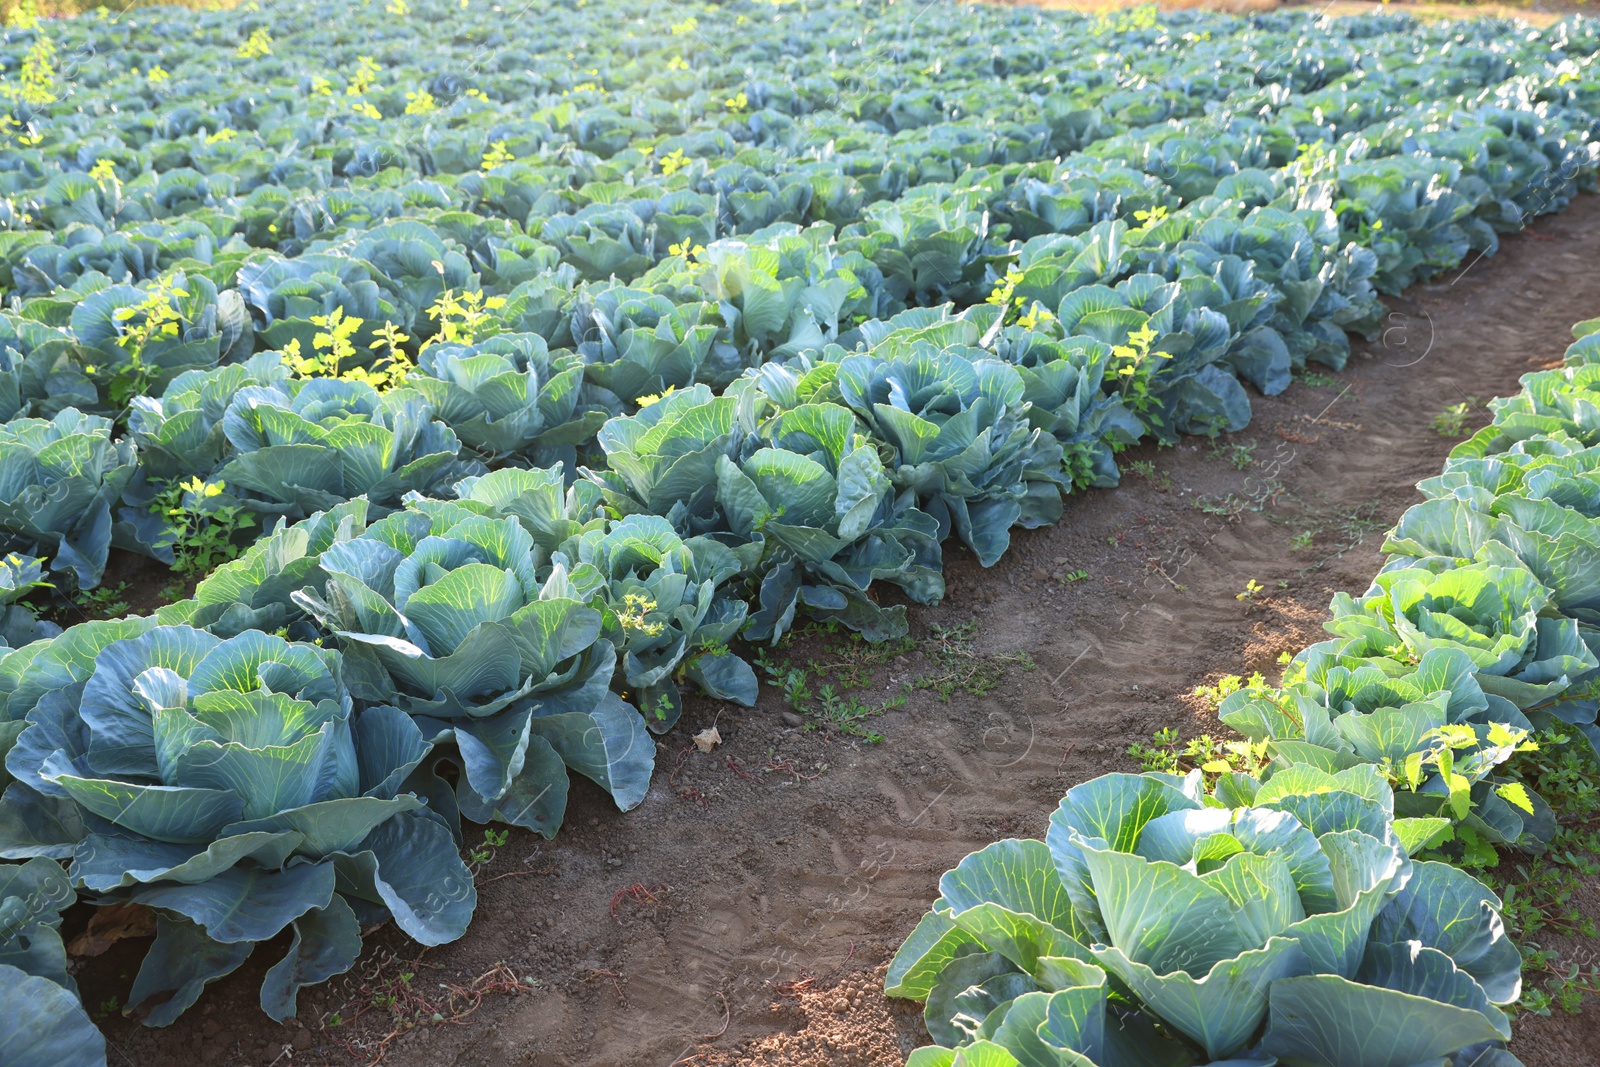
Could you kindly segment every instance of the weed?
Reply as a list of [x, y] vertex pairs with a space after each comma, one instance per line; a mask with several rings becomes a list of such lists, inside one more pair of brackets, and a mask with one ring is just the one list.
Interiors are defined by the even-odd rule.
[[1454, 437], [1463, 433], [1468, 416], [1477, 406], [1477, 398], [1469, 397], [1466, 401], [1448, 406], [1435, 416], [1431, 423], [1432, 429], [1441, 436]]
[[380, 392], [403, 385], [414, 364], [402, 346], [411, 339], [392, 323], [387, 321], [378, 329], [376, 339], [369, 344], [368, 348], [381, 354], [370, 368], [359, 368], [346, 373], [345, 377], [365, 382]]
[[1158, 226], [1169, 217], [1169, 210], [1166, 205], [1159, 205], [1150, 210], [1137, 210], [1133, 212], [1135, 220], [1141, 224], [1141, 229], [1149, 230]]
[[468, 852], [468, 865], [475, 870], [489, 865], [497, 854], [497, 850], [505, 845], [509, 838], [509, 832], [504, 830], [498, 831], [491, 828], [484, 829], [483, 842]]
[[1035, 329], [1055, 320], [1055, 315], [1036, 300], [1029, 306], [1024, 298], [1013, 296], [1016, 284], [1023, 279], [1023, 272], [1014, 267], [1008, 268], [1006, 275], [998, 281], [986, 300], [987, 303], [1004, 307], [1008, 318], [1015, 315], [1014, 321], [1025, 329]]
[[1309, 517], [1313, 525], [1291, 539], [1291, 548], [1309, 548], [1316, 537], [1330, 534], [1336, 543], [1332, 550], [1318, 560], [1301, 569], [1301, 573], [1322, 567], [1331, 559], [1340, 558], [1347, 552], [1361, 544], [1371, 534], [1385, 528], [1388, 524], [1382, 499], [1372, 499], [1355, 505], [1321, 510], [1311, 516], [1297, 516], [1297, 521], [1304, 521]]
[[516, 157], [508, 150], [506, 141], [502, 139], [491, 142], [481, 158], [480, 169], [485, 172], [489, 172], [496, 167], [515, 162]]
[[623, 603], [615, 608], [617, 622], [624, 632], [631, 630], [645, 637], [657, 637], [665, 631], [665, 623], [650, 620], [651, 614], [655, 612], [658, 606], [656, 602], [643, 593], [629, 592], [625, 594]]
[[1307, 530], [1294, 535], [1290, 540], [1289, 545], [1291, 551], [1299, 551], [1307, 549], [1311, 547], [1314, 541], [1315, 536], [1313, 531]]
[[1252, 478], [1247, 483], [1247, 492], [1243, 495], [1231, 493], [1221, 497], [1201, 496], [1193, 499], [1190, 505], [1208, 514], [1232, 520], [1246, 512], [1259, 513], [1278, 506], [1278, 496], [1286, 491], [1281, 480], [1274, 478]]
[[386, 321], [376, 332], [376, 338], [367, 348], [380, 354], [370, 367], [353, 365], [359, 354], [353, 339], [365, 322], [363, 318], [345, 315], [342, 308], [336, 307], [328, 314], [311, 317], [312, 324], [322, 328], [312, 336], [312, 355], [302, 355], [298, 339], [291, 339], [285, 347], [286, 364], [294, 375], [304, 378], [331, 378], [361, 382], [382, 393], [403, 384], [413, 365], [403, 345], [411, 339], [392, 323]]
[[1205, 496], [1194, 498], [1192, 506], [1206, 514], [1231, 520], [1249, 509], [1246, 501], [1234, 494], [1228, 494], [1220, 497]]
[[1318, 371], [1306, 369], [1295, 375], [1295, 380], [1307, 386], [1314, 387], [1331, 387], [1338, 384], [1338, 379], [1330, 375]]
[[[902, 693], [876, 704], [868, 704], [855, 697], [844, 695], [840, 689], [864, 689], [872, 684], [871, 667], [879, 664], [866, 662], [860, 657], [841, 662], [821, 664], [811, 661], [804, 667], [776, 663], [762, 650], [757, 653], [756, 664], [780, 691], [784, 701], [791, 710], [808, 718], [805, 729], [809, 731], [830, 726], [842, 734], [874, 743], [882, 741], [883, 736], [867, 728], [863, 722], [891, 708], [902, 706], [907, 698]], [[819, 681], [815, 693], [810, 684], [814, 675]]]
[[[168, 276], [158, 280], [138, 303], [117, 308], [111, 315], [119, 331], [116, 344], [127, 353], [127, 361], [111, 369], [106, 395], [119, 410], [125, 410], [133, 398], [148, 394], [157, 369], [145, 359], [151, 344], [161, 341], [174, 341], [180, 338], [186, 320], [180, 302], [190, 294]], [[84, 367], [85, 373], [95, 377], [98, 368], [92, 365]]]
[[[836, 623], [810, 624], [791, 631], [795, 638], [821, 637], [823, 656], [797, 663], [790, 659], [780, 660], [764, 649], [757, 649], [753, 661], [790, 710], [807, 718], [805, 730], [827, 729], [874, 744], [884, 739], [865, 725], [866, 721], [905, 704], [911, 691], [928, 690], [945, 702], [956, 692], [982, 696], [1000, 685], [1009, 669], [1033, 670], [1036, 664], [1026, 652], [984, 653], [974, 647], [978, 624], [971, 620], [953, 627], [931, 626], [932, 640], [920, 645], [909, 636], [871, 644], [857, 633], [845, 631]], [[875, 688], [878, 670], [908, 653], [920, 650], [930, 670], [903, 683], [903, 691], [883, 700], [864, 700], [865, 692]], [[1062, 580], [1071, 582], [1088, 578], [1087, 572], [1077, 571]]]
[[[423, 963], [421, 955], [406, 961], [386, 949], [342, 982], [348, 996], [344, 1008], [354, 1007], [354, 1012], [335, 1011], [323, 1016], [323, 1031], [344, 1031], [348, 1036], [329, 1036], [356, 1060], [371, 1066], [381, 1063], [393, 1042], [406, 1033], [421, 1027], [461, 1023], [476, 1011], [490, 994], [524, 994], [534, 987], [534, 979], [520, 978], [502, 962], [467, 982], [418, 980], [422, 968], [439, 969], [436, 965]], [[378, 1019], [369, 1030], [355, 1029], [352, 1024], [375, 1015]]]
[[1152, 346], [1158, 336], [1156, 330], [1147, 324], [1129, 333], [1126, 344], [1114, 346], [1108, 368], [1117, 382], [1119, 391], [1129, 409], [1155, 423], [1162, 421], [1151, 410], [1154, 402], [1150, 394], [1150, 386], [1154, 375], [1162, 364], [1161, 360], [1171, 359], [1171, 354], [1160, 351], [1152, 351]]
[[120, 617], [128, 612], [129, 605], [125, 597], [129, 584], [125, 581], [113, 586], [102, 586], [88, 590], [80, 590], [73, 596], [74, 604], [90, 619], [108, 619]]
[[161, 490], [149, 507], [150, 512], [163, 518], [166, 528], [157, 542], [157, 547], [170, 547], [174, 557], [174, 569], [180, 576], [193, 577], [207, 574], [217, 566], [237, 557], [239, 549], [235, 542], [236, 534], [256, 526], [256, 518], [239, 506], [220, 502], [226, 485], [222, 481], [208, 482], [195, 476], [187, 481], [172, 483]]
[[1387, 524], [1382, 515], [1382, 502], [1378, 500], [1371, 500], [1347, 509], [1340, 514], [1337, 521], [1337, 527], [1344, 541], [1342, 552], [1359, 545], [1370, 534], [1384, 528]]
[[1554, 730], [1537, 734], [1537, 747], [1521, 753], [1507, 768], [1511, 776], [1546, 799], [1556, 817], [1558, 830], [1548, 849], [1542, 854], [1506, 860], [1493, 869], [1476, 873], [1502, 896], [1504, 922], [1523, 953], [1524, 993], [1517, 1010], [1546, 1015], [1555, 1010], [1575, 1013], [1588, 995], [1600, 995], [1600, 969], [1593, 965], [1594, 949], [1582, 949], [1590, 961], [1587, 969], [1536, 940], [1546, 935], [1587, 940], [1600, 936], [1595, 919], [1581, 909], [1579, 891], [1600, 876], [1600, 764], [1586, 743]]
[[1266, 742], [1254, 743], [1247, 741], [1221, 741], [1207, 734], [1181, 742], [1175, 727], [1156, 731], [1150, 744], [1135, 741], [1126, 751], [1139, 763], [1141, 770], [1172, 774], [1183, 774], [1197, 767], [1208, 777], [1234, 771], [1258, 775], [1270, 760]]
[[1224, 459], [1237, 470], [1245, 470], [1253, 461], [1256, 446], [1236, 443], [1224, 446], [1219, 443], [1214, 443], [1211, 449], [1211, 454], [1215, 457]]
[[1158, 470], [1153, 462], [1149, 460], [1136, 460], [1129, 464], [1129, 472], [1150, 482], [1154, 488], [1161, 492], [1168, 492], [1172, 487], [1172, 481], [1169, 473], [1164, 470]]
[[903, 692], [875, 705], [865, 704], [855, 697], [845, 697], [838, 694], [831, 685], [824, 684], [818, 688], [818, 705], [814, 712], [816, 717], [838, 729], [843, 734], [860, 738], [870, 743], [877, 743], [883, 740], [883, 736], [867, 728], [863, 722], [892, 708], [903, 706], [907, 698]]
[[506, 306], [506, 298], [502, 296], [487, 296], [481, 291], [464, 291], [460, 293], [447, 288], [434, 304], [427, 309], [427, 316], [438, 323], [438, 335], [428, 343], [454, 343], [471, 346], [475, 341], [501, 331], [492, 313]]
[[631, 900], [636, 903], [660, 904], [660, 898], [656, 895], [670, 892], [671, 887], [664, 884], [647, 885], [637, 882], [614, 893], [610, 906], [610, 914], [613, 920], [620, 925], [622, 921], [617, 914], [617, 906], [625, 900]]
[[977, 620], [969, 620], [951, 628], [935, 624], [930, 627], [933, 640], [921, 648], [924, 656], [934, 669], [912, 682], [912, 688], [930, 690], [942, 701], [947, 702], [952, 694], [959, 692], [975, 696], [985, 695], [997, 688], [1012, 667], [1031, 672], [1037, 666], [1027, 652], [985, 653], [976, 651]]
[[270, 55], [272, 50], [272, 40], [269, 32], [263, 28], [256, 28], [250, 35], [247, 40], [238, 46], [236, 54], [239, 58], [248, 59], [260, 58]]
[[1194, 695], [1207, 701], [1214, 709], [1219, 707], [1225, 698], [1242, 689], [1256, 690], [1266, 688], [1266, 679], [1257, 671], [1248, 680], [1236, 675], [1227, 675], [1220, 677], [1214, 685], [1199, 685], [1193, 691]]

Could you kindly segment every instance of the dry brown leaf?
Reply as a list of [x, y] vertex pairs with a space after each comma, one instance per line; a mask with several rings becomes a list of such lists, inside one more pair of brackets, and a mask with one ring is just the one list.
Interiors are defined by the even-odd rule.
[[152, 936], [155, 932], [155, 914], [149, 907], [137, 904], [125, 903], [96, 909], [85, 930], [72, 940], [68, 947], [69, 953], [76, 957], [91, 957], [101, 955], [117, 942], [126, 938]]
[[709, 753], [718, 745], [722, 743], [722, 739], [717, 729], [714, 725], [693, 735], [692, 740], [701, 753]]

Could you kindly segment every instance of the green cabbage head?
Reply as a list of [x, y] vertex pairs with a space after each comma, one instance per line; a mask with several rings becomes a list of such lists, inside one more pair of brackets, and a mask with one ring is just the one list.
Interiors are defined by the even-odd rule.
[[938, 1046], [913, 1054], [912, 1067], [968, 1063], [1119, 1067], [1123, 1065], [1275, 1062], [1291, 1067], [1408, 1067], [1443, 1063], [1503, 1046], [1511, 1031], [1502, 1010], [1520, 991], [1520, 955], [1506, 937], [1494, 895], [1469, 875], [1447, 865], [1412, 861], [1392, 828], [1392, 795], [1374, 768], [1365, 765], [1335, 774], [1300, 765], [1281, 769], [1262, 784], [1239, 775], [1220, 792], [1244, 802], [1238, 807], [1201, 792], [1201, 776], [1107, 775], [1070, 790], [1054, 815], [1045, 841], [1004, 840], [971, 855], [940, 880], [941, 896], [892, 961], [886, 983], [889, 994], [924, 998], [928, 1029]]

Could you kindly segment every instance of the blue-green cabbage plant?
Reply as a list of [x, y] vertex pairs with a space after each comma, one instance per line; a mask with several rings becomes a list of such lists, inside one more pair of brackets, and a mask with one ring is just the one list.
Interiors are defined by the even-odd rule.
[[23, 863], [0, 863], [0, 963], [46, 979], [71, 992], [76, 992], [76, 985], [68, 970], [67, 950], [60, 933], [61, 913], [76, 901], [76, 894], [59, 862], [36, 856]]
[[129, 402], [128, 431], [139, 452], [141, 484], [163, 484], [195, 477], [208, 478], [232, 456], [233, 448], [225, 433], [224, 417], [235, 398], [245, 388], [285, 389], [289, 376], [278, 352], [261, 352], [245, 361], [207, 370], [188, 371], [175, 377], [158, 396], [137, 395]]
[[[747, 637], [777, 640], [792, 626], [797, 609], [821, 620], [837, 620], [875, 640], [906, 632], [904, 605], [881, 605], [867, 594], [874, 579], [898, 585], [916, 602], [935, 603], [944, 592], [937, 521], [899, 494], [876, 449], [860, 432], [849, 408], [829, 403], [800, 403], [771, 421], [762, 433], [770, 442], [736, 463], [724, 455], [717, 465], [717, 498], [730, 531], [760, 547], [758, 605]], [[793, 374], [771, 364], [761, 374], [766, 387], [793, 401]]]
[[1060, 442], [1030, 425], [1023, 399], [1025, 387], [1017, 369], [984, 353], [942, 349], [930, 340], [892, 335], [869, 353], [839, 360], [838, 388], [843, 400], [892, 451], [887, 470], [896, 487], [938, 522], [940, 538], [954, 531], [985, 566], [993, 565], [1008, 546], [1012, 524], [1035, 527], [1060, 518], [1063, 476]]
[[1278, 764], [1307, 763], [1333, 772], [1360, 763], [1373, 763], [1395, 787], [1396, 827], [1409, 847], [1419, 840], [1442, 840], [1454, 822], [1491, 844], [1512, 843], [1529, 852], [1542, 850], [1556, 830], [1553, 813], [1539, 795], [1494, 773], [1526, 745], [1531, 723], [1508, 699], [1483, 691], [1474, 661], [1462, 648], [1432, 647], [1415, 659], [1345, 653], [1339, 640], [1311, 645], [1294, 659], [1283, 688], [1247, 687], [1227, 696], [1219, 709], [1220, 719], [1253, 741], [1266, 743], [1268, 753]]
[[1147, 331], [1154, 336], [1137, 362], [1148, 370], [1148, 408], [1139, 412], [1154, 435], [1170, 444], [1179, 433], [1213, 434], [1240, 429], [1250, 421], [1249, 398], [1236, 378], [1221, 365], [1233, 341], [1233, 330], [1222, 312], [1193, 305], [1181, 285], [1153, 274], [1136, 274], [1115, 286], [1089, 285], [1066, 293], [1055, 312], [1068, 336], [1088, 336], [1117, 348], [1130, 347], [1136, 332]]
[[1146, 429], [1136, 414], [1127, 407], [1119, 393], [1104, 391], [1105, 374], [1112, 357], [1112, 347], [1089, 337], [1072, 337], [1057, 341], [1017, 326], [1007, 327], [994, 345], [998, 354], [1015, 367], [1023, 382], [1029, 421], [1035, 427], [1053, 435], [1062, 446], [1064, 472], [1072, 487], [1114, 488], [1121, 480], [1114, 458], [1116, 451], [1137, 443]]
[[1415, 659], [1433, 648], [1458, 648], [1474, 662], [1477, 680], [1485, 692], [1502, 698], [1524, 711], [1557, 701], [1571, 686], [1589, 681], [1600, 669], [1593, 646], [1600, 646], [1600, 631], [1550, 611], [1552, 594], [1526, 567], [1458, 562], [1437, 557], [1421, 565], [1384, 569], [1365, 596], [1335, 595], [1327, 630], [1344, 638], [1344, 651], [1382, 653], [1400, 646], [1399, 655]]
[[459, 440], [420, 397], [393, 393], [381, 396], [367, 384], [324, 377], [243, 388], [235, 395], [223, 418], [223, 428], [233, 452], [217, 475], [238, 503], [260, 513], [298, 519], [317, 511], [325, 511], [355, 496], [366, 496], [374, 508], [395, 508], [407, 492], [440, 493], [451, 480], [473, 471], [458, 459]]
[[677, 305], [665, 297], [617, 285], [584, 295], [573, 307], [572, 330], [587, 379], [616, 398], [619, 403], [633, 405], [644, 396], [685, 388], [698, 382], [722, 386], [744, 368], [734, 352], [716, 353], [718, 328], [710, 313], [716, 306], [708, 303]]
[[76, 893], [59, 863], [42, 857], [19, 864], [0, 864], [0, 982], [4, 983], [8, 1009], [0, 1019], [0, 1048], [4, 1048], [7, 1064], [23, 1067], [104, 1067], [107, 1043], [80, 1003], [75, 983], [67, 970], [67, 951], [60, 935], [61, 912], [75, 901]]
[[21, 646], [30, 642], [59, 634], [60, 628], [53, 623], [39, 620], [31, 609], [16, 602], [36, 589], [47, 588], [52, 584], [45, 579], [44, 560], [10, 553], [0, 560], [0, 648]]
[[709, 386], [699, 384], [670, 393], [631, 416], [612, 417], [598, 432], [597, 441], [606, 454], [606, 470], [583, 469], [583, 475], [601, 488], [604, 501], [619, 515], [646, 513], [666, 516], [680, 532], [703, 533], [715, 525], [718, 459], [737, 456], [755, 432], [761, 394], [748, 388], [714, 397]]
[[406, 376], [405, 389], [423, 397], [433, 409], [434, 417], [451, 428], [466, 446], [492, 459], [515, 455], [540, 466], [564, 460], [575, 462], [575, 447], [589, 441], [611, 412], [585, 398], [584, 367], [572, 354], [553, 359], [543, 338], [536, 334], [501, 334], [473, 346], [445, 343], [431, 345], [420, 353], [417, 368]]
[[656, 516], [633, 515], [583, 532], [565, 547], [573, 563], [592, 566], [604, 580], [597, 593], [604, 610], [605, 636], [618, 649], [620, 681], [642, 711], [652, 732], [669, 730], [681, 713], [681, 697], [675, 675], [694, 681], [708, 696], [754, 706], [759, 686], [751, 666], [727, 648], [745, 623], [747, 606], [728, 591], [728, 582], [744, 568], [735, 551], [707, 536], [682, 539], [666, 519]]
[[8, 421], [21, 415], [47, 417], [67, 406], [91, 408], [98, 402], [98, 394], [71, 359], [72, 335], [65, 330], [10, 313], [0, 313], [0, 419]]
[[321, 596], [327, 578], [320, 567], [320, 555], [336, 542], [349, 541], [367, 528], [368, 501], [366, 497], [357, 497], [325, 512], [318, 512], [291, 525], [283, 518], [237, 558], [221, 565], [199, 582], [192, 598], [171, 608], [182, 612], [182, 622], [229, 638], [252, 628], [272, 633], [287, 628], [294, 637], [308, 639], [317, 636], [300, 605], [291, 596], [303, 588]]
[[8, 964], [0, 963], [0, 980], [7, 992], [7, 1012], [0, 1019], [0, 1046], [6, 1050], [7, 1063], [13, 1067], [103, 1067], [106, 1063], [106, 1041], [99, 1029], [89, 1017], [76, 995], [47, 978], [37, 976]]
[[885, 985], [891, 995], [925, 998], [928, 1030], [939, 1047], [914, 1054], [915, 1067], [969, 1062], [1117, 1067], [1155, 1062], [1188, 1065], [1274, 1060], [1289, 1067], [1402, 1067], [1449, 1062], [1469, 1065], [1483, 1049], [1502, 1048], [1511, 1031], [1501, 1007], [1520, 992], [1521, 956], [1505, 935], [1496, 896], [1470, 876], [1445, 864], [1411, 861], [1393, 827], [1390, 790], [1372, 766], [1364, 765], [1334, 774], [1301, 765], [1282, 768], [1265, 781], [1227, 775], [1213, 796], [1202, 793], [1198, 771], [1185, 779], [1153, 774], [1103, 776], [1070, 790], [1053, 816], [1046, 841], [1003, 840], [969, 856], [940, 881], [941, 896], [892, 960]]
[[[186, 275], [182, 270], [173, 272], [158, 288], [139, 289], [131, 285], [114, 285], [89, 294], [72, 310], [71, 329], [80, 348], [84, 373], [99, 385], [103, 400], [119, 405], [119, 380], [160, 389], [179, 373], [248, 358], [255, 346], [246, 307], [237, 290], [220, 288], [203, 274]], [[145, 305], [159, 295], [175, 317], [173, 334], [158, 332], [138, 346], [128, 345], [128, 335], [149, 312]]]
[[98, 586], [113, 540], [112, 508], [137, 469], [134, 448], [127, 440], [111, 440], [112, 421], [67, 407], [50, 420], [25, 418], [0, 425], [0, 548], [25, 555], [50, 557], [51, 570], [71, 572], [80, 590]]
[[357, 710], [345, 685], [339, 653], [251, 631], [226, 640], [192, 628], [136, 620], [83, 624], [37, 650], [11, 680], [8, 713], [28, 704], [27, 724], [6, 758], [15, 780], [0, 800], [0, 856], [67, 858], [72, 885], [96, 904], [144, 904], [157, 914], [157, 936], [128, 994], [129, 1011], [151, 1004], [145, 1023], [166, 1026], [193, 1003], [207, 983], [240, 967], [258, 943], [291, 931], [288, 953], [267, 971], [261, 994], [263, 1011], [279, 1020], [293, 1014], [297, 990], [350, 968], [361, 950], [361, 925], [391, 918], [418, 942], [434, 946], [462, 935], [477, 897], [449, 826], [406, 785], [432, 748], [412, 718], [390, 706]]
[[461, 772], [455, 793], [462, 814], [476, 821], [499, 819], [553, 834], [564, 816], [567, 786], [565, 765], [593, 779], [626, 811], [642, 801], [653, 767], [654, 747], [639, 713], [608, 690], [617, 663], [614, 645], [601, 638], [602, 613], [589, 605], [602, 579], [592, 567], [549, 566], [529, 533], [513, 518], [491, 517], [465, 503], [418, 502], [373, 524], [360, 536], [331, 544], [317, 560], [325, 581], [322, 596], [305, 587], [291, 596], [344, 650], [352, 692], [361, 700], [391, 702], [417, 718], [431, 741], [453, 740]]

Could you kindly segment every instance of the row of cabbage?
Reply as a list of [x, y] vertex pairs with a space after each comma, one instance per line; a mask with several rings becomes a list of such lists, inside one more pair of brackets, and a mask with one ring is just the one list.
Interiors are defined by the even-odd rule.
[[[905, 630], [904, 608], [879, 603], [874, 578], [923, 603], [942, 595], [940, 542], [953, 531], [987, 564], [1005, 551], [1011, 526], [1053, 522], [1073, 486], [1115, 484], [1114, 450], [1145, 435], [1235, 428], [1249, 412], [1235, 373], [1270, 392], [1306, 357], [1343, 362], [1344, 330], [1375, 323], [1374, 277], [1391, 286], [1492, 247], [1493, 229], [1557, 207], [1593, 174], [1583, 22], [1546, 43], [1563, 58], [1506, 91], [1531, 105], [1526, 118], [1458, 108], [1439, 112], [1477, 148], [1465, 170], [1450, 161], [1444, 132], [1404, 140], [1363, 172], [1357, 144], [1199, 181], [1185, 193], [1145, 172], [1032, 197], [1029, 241], [963, 236], [1030, 177], [1019, 167], [905, 189], [898, 203], [935, 209], [935, 222], [855, 234], [803, 218], [659, 259], [628, 285], [578, 281], [574, 243], [522, 247], [535, 275], [496, 290], [479, 247], [494, 218], [421, 212], [330, 243], [166, 261], [154, 273], [48, 278], [12, 316], [0, 396], [19, 415], [0, 429], [7, 456], [4, 526], [26, 553], [5, 565], [6, 634], [18, 648], [0, 661], [8, 787], [0, 808], [0, 854], [14, 860], [21, 969], [70, 989], [54, 926], [68, 899], [47, 872], [66, 859], [69, 890], [101, 904], [132, 902], [157, 908], [161, 931], [127, 1001], [167, 1023], [262, 941], [293, 927], [293, 948], [268, 974], [261, 1003], [276, 1018], [292, 1013], [296, 990], [351, 966], [364, 924], [390, 917], [425, 945], [461, 935], [475, 900], [458, 852], [462, 818], [556, 831], [574, 770], [631, 808], [648, 789], [657, 732], [678, 718], [681, 682], [748, 704], [756, 682], [730, 641], [779, 638], [801, 612], [882, 637]], [[46, 578], [41, 553], [65, 579], [92, 588], [112, 543], [162, 556], [153, 493], [191, 475], [225, 486], [223, 502], [281, 523], [184, 601], [147, 618], [85, 624], [52, 636], [15, 601]], [[395, 389], [301, 373], [296, 358], [341, 343], [364, 354], [396, 328], [444, 333], [446, 299], [487, 291], [504, 304], [470, 306]], [[111, 174], [51, 223], [87, 251], [113, 238], [72, 227], [123, 180]], [[1506, 75], [1517, 67], [1505, 56], [1431, 67]], [[1295, 121], [1331, 133], [1317, 102]], [[1351, 207], [1352, 172], [1373, 190]], [[967, 307], [896, 308], [946, 299]], [[1142, 152], [1124, 137], [1107, 154]], [[235, 218], [215, 238], [241, 237]]]
[[1594, 593], [1600, 549], [1600, 319], [1579, 326], [1562, 368], [1525, 375], [1522, 393], [1491, 402], [1494, 423], [1454, 450], [1442, 474], [1419, 484], [1427, 500], [1407, 511], [1384, 544], [1390, 559], [1364, 597], [1336, 596], [1327, 628], [1336, 636], [1296, 655], [1280, 688], [1252, 685], [1225, 698], [1219, 716], [1257, 745], [1258, 769], [1108, 775], [1071, 789], [1052, 818], [1045, 841], [1004, 840], [969, 856], [940, 880], [941, 897], [895, 956], [886, 981], [889, 994], [924, 999], [932, 1045], [911, 1056], [912, 1067], [1248, 1063], [1304, 1067], [1514, 1064], [1504, 1011], [1520, 994], [1521, 953], [1505, 938], [1498, 897], [1450, 863], [1411, 857], [1449, 839], [1541, 851], [1557, 828], [1548, 806], [1518, 780], [1496, 774], [1541, 729], [1600, 743], [1600, 639]]
[[1502, 929], [1498, 897], [1462, 869], [1412, 856], [1451, 837], [1540, 851], [1556, 830], [1550, 807], [1518, 781], [1494, 774], [1540, 728], [1600, 741], [1600, 641], [1594, 592], [1600, 548], [1600, 407], [1600, 320], [1582, 324], [1561, 369], [1527, 374], [1520, 394], [1492, 402], [1493, 423], [1458, 448], [1385, 542], [1390, 559], [1362, 598], [1338, 593], [1327, 629], [1337, 635], [1294, 656], [1282, 687], [1250, 686], [1222, 701], [1221, 719], [1261, 746], [1259, 770], [1102, 776], [1067, 792], [1043, 841], [1003, 840], [969, 856], [941, 879], [939, 900], [894, 957], [885, 987], [893, 996], [923, 998], [933, 1045], [912, 1055], [912, 1066], [1281, 1063], [1295, 1067], [1512, 1064], [1505, 1007], [1517, 999], [1523, 960]]

